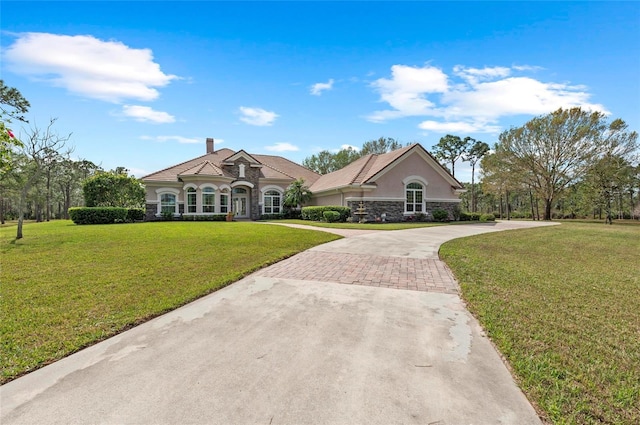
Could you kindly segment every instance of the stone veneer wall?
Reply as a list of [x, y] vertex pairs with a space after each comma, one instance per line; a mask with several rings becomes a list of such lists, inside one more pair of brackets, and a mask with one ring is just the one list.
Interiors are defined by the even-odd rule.
[[[367, 215], [363, 216], [364, 219], [368, 221], [375, 221], [377, 217], [381, 217], [382, 213], [386, 214], [386, 221], [393, 222], [403, 221], [404, 203], [403, 201], [363, 201], [363, 206]], [[353, 219], [355, 222], [361, 217], [352, 213], [357, 212], [357, 211], [360, 206], [360, 201], [348, 201], [347, 206], [351, 208]]]
[[[250, 166], [250, 162], [240, 157], [234, 164], [233, 166], [225, 166], [225, 169], [231, 173], [236, 180], [241, 180], [249, 182], [253, 184], [253, 188], [247, 188], [250, 195], [250, 212], [249, 210], [250, 219], [255, 220], [259, 219], [260, 215], [260, 193], [259, 186], [260, 168]], [[239, 164], [245, 164], [245, 177], [240, 179], [239, 175]], [[231, 199], [230, 202], [234, 202]]]
[[[435, 210], [440, 209], [444, 210], [448, 212], [448, 220], [454, 220], [454, 211], [457, 206], [459, 206], [459, 203], [449, 202], [426, 202], [426, 210], [430, 213]], [[432, 214], [429, 214], [429, 219], [433, 219]]]
[[[374, 221], [384, 213], [388, 222], [399, 222], [407, 220], [404, 214], [404, 201], [363, 201], [363, 205], [367, 214], [363, 218], [367, 221]], [[454, 209], [460, 204], [453, 202], [426, 202], [426, 212], [431, 220], [433, 218], [432, 211], [439, 209], [446, 210], [449, 214], [449, 220], [454, 220]], [[357, 221], [360, 216], [354, 214], [358, 209], [360, 205], [360, 201], [348, 201], [347, 206], [351, 209], [353, 220]]]
[[152, 221], [156, 219], [157, 206], [156, 202], [152, 204], [148, 203], [146, 204], [145, 215], [145, 220], [148, 221]]

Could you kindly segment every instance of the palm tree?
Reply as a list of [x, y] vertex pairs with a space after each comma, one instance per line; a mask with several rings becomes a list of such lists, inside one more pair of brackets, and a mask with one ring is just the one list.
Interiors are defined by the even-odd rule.
[[291, 208], [298, 208], [311, 199], [312, 193], [309, 189], [309, 187], [304, 184], [304, 179], [300, 178], [291, 183], [288, 187], [285, 192], [284, 199], [284, 205]]

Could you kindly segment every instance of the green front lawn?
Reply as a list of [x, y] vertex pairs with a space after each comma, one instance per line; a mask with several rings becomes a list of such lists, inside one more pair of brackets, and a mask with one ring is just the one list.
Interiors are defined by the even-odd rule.
[[110, 225], [77, 226], [68, 221], [24, 225], [24, 239], [14, 242], [16, 227], [0, 227], [1, 304], [0, 315], [0, 363], [2, 370], [1, 382], [5, 382], [186, 303], [231, 283], [257, 269], [319, 244], [340, 238], [328, 233], [253, 223], [199, 222], [165, 222]]
[[461, 284], [464, 299], [511, 366], [518, 382], [530, 399], [555, 423], [603, 423], [640, 424], [640, 226], [564, 223], [559, 226], [494, 233], [451, 241], [441, 246], [440, 255], [448, 264]]

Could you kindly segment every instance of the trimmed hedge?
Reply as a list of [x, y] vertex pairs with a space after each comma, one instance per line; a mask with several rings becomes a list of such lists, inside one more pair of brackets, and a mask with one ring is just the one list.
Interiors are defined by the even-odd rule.
[[326, 211], [334, 211], [339, 213], [340, 215], [339, 221], [345, 222], [347, 218], [351, 216], [351, 210], [349, 207], [335, 206], [310, 206], [302, 208], [302, 220], [320, 221], [324, 221], [323, 213]]
[[324, 211], [323, 213], [323, 217], [325, 221], [330, 223], [338, 221], [340, 218], [340, 213], [336, 211]]
[[70, 218], [74, 223], [79, 225], [90, 224], [102, 224], [123, 223], [127, 221], [128, 213], [128, 208], [112, 207], [73, 207], [68, 210]]
[[131, 222], [136, 221], [141, 221], [145, 219], [145, 210], [140, 208], [129, 208], [127, 211], [127, 221]]

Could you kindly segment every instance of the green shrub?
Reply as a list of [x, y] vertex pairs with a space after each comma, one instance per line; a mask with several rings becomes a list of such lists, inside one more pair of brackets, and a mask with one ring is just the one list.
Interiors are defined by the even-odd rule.
[[479, 220], [480, 222], [495, 221], [495, 217], [494, 214], [482, 214], [479, 218]]
[[144, 220], [145, 216], [145, 210], [140, 208], [131, 208], [127, 209], [127, 215], [126, 220], [130, 222], [139, 221]]
[[336, 211], [324, 211], [323, 213], [323, 217], [326, 222], [335, 222], [339, 220], [340, 218], [340, 213]]
[[482, 214], [478, 213], [462, 212], [460, 214], [460, 220], [463, 221], [479, 221]]
[[345, 222], [347, 218], [351, 216], [351, 210], [349, 207], [335, 206], [309, 206], [302, 208], [302, 220], [320, 221], [324, 221], [324, 217], [323, 215], [324, 211], [337, 211], [340, 215], [339, 222]]
[[447, 211], [442, 209], [437, 209], [432, 212], [432, 213], [434, 220], [435, 221], [440, 222], [444, 222], [448, 221], [448, 219], [449, 215]]
[[428, 221], [427, 220], [428, 216], [425, 213], [419, 212], [414, 215], [415, 221], [422, 222]]
[[127, 221], [128, 210], [126, 208], [114, 207], [74, 207], [69, 209], [69, 216], [74, 223], [79, 225], [90, 224], [103, 224], [122, 223]]

